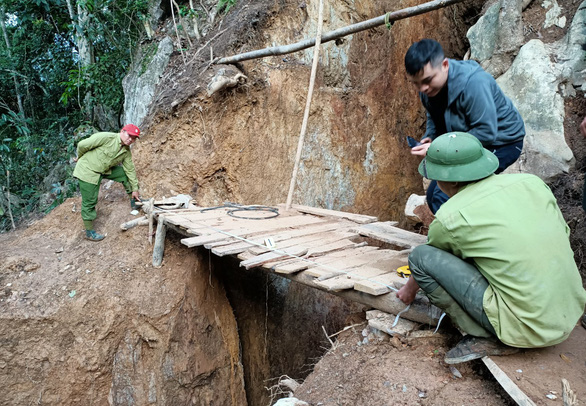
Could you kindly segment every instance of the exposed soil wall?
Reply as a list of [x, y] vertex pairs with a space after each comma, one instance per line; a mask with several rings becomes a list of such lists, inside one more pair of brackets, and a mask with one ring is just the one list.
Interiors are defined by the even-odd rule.
[[270, 393], [267, 389], [276, 384], [281, 376], [285, 375], [298, 380], [305, 378], [312, 370], [314, 365], [330, 345], [321, 326], [330, 334], [335, 333], [351, 322], [353, 317], [364, 320], [363, 306], [323, 292], [256, 269], [249, 270], [239, 269], [239, 261], [232, 259], [212, 259], [212, 268], [226, 288], [227, 295], [237, 320], [242, 352], [242, 361], [249, 405], [270, 405]]
[[[412, 192], [422, 193], [421, 180], [416, 171], [417, 159], [410, 155], [405, 139], [406, 134], [420, 138], [424, 130], [424, 114], [416, 93], [404, 76], [403, 57], [410, 44], [424, 36], [449, 39], [444, 42], [448, 56], [462, 56], [464, 49], [461, 39], [467, 26], [464, 7], [458, 6], [395, 22], [390, 32], [382, 27], [359, 33], [335, 43], [324, 44], [294, 202], [304, 204], [376, 215], [383, 219], [400, 219], [406, 199]], [[311, 49], [293, 54], [243, 62], [240, 67], [249, 80], [246, 85], [224, 91], [208, 98], [204, 91], [210, 76], [208, 51], [184, 64], [178, 54], [162, 81], [143, 136], [134, 153], [143, 189], [147, 195], [168, 195], [171, 191], [192, 194], [201, 205], [213, 205], [226, 201], [254, 204], [276, 204], [286, 200], [307, 93], [311, 63]], [[239, 2], [237, 8], [227, 16], [213, 47], [214, 55], [227, 55], [278, 44], [287, 44], [315, 34], [316, 4], [265, 1], [261, 2]], [[327, 20], [323, 30], [329, 30], [416, 4], [408, 1], [393, 1], [353, 3], [325, 2]]]
[[195, 251], [189, 251], [170, 236], [164, 266], [158, 270], [151, 267], [151, 252], [144, 228], [122, 233], [117, 227], [129, 218], [129, 206], [123, 190], [119, 185], [103, 191], [99, 206], [98, 229], [108, 234], [107, 239], [98, 244], [84, 240], [79, 212], [80, 199], [69, 199], [45, 218], [25, 230], [1, 236], [0, 269], [0, 320], [0, 381], [2, 385], [0, 405], [42, 404], [47, 405], [211, 405], [245, 405], [246, 401], [236, 321], [222, 285], [208, 270], [207, 261], [202, 261]]

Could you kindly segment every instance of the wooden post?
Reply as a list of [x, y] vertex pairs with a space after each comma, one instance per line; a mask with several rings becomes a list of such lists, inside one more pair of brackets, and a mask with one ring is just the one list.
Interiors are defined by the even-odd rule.
[[153, 226], [154, 204], [154, 198], [149, 199], [149, 211], [148, 215], [149, 225], [149, 242], [152, 246]]
[[155, 238], [155, 242], [153, 250], [153, 256], [152, 263], [153, 267], [158, 268], [161, 266], [163, 258], [165, 241], [166, 235], [166, 228], [165, 219], [163, 215], [159, 215], [158, 219], [158, 223]]
[[289, 211], [291, 207], [292, 199], [296, 181], [297, 173], [299, 168], [299, 164], [303, 147], [305, 133], [307, 128], [307, 124], [308, 120], [316, 74], [319, 57], [319, 53], [323, 23], [323, 0], [320, 0], [318, 17], [317, 32], [314, 51], [312, 68], [309, 87], [306, 104], [300, 135], [298, 143], [298, 147], [288, 195], [286, 205], [286, 210]]

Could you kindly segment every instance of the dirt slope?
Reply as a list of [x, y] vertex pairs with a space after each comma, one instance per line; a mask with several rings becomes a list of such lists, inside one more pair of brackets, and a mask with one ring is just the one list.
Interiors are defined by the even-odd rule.
[[102, 243], [84, 241], [79, 213], [80, 198], [69, 199], [43, 219], [22, 230], [0, 236], [0, 287], [0, 361], [0, 405], [42, 404], [47, 405], [135, 405], [158, 404], [227, 405], [246, 404], [241, 366], [239, 362], [239, 341], [235, 320], [221, 284], [215, 280], [194, 252], [189, 253], [171, 238], [165, 266], [155, 270], [151, 265], [151, 252], [144, 227], [123, 233], [118, 230], [119, 224], [132, 218], [127, 198], [120, 184], [102, 192], [96, 229], [109, 234]]
[[[120, 233], [117, 226], [130, 218], [127, 200], [119, 185], [101, 192], [97, 228], [109, 236], [100, 245], [82, 240], [78, 198], [68, 200], [46, 217], [26, 229], [0, 236], [0, 344], [0, 404], [114, 405], [247, 405], [239, 347], [252, 348], [263, 341], [267, 326], [243, 311], [238, 325], [218, 274], [210, 271], [208, 257], [184, 248], [170, 235], [163, 269], [152, 269], [145, 228]], [[133, 152], [145, 196], [163, 196], [175, 192], [192, 194], [200, 204], [213, 205], [229, 199], [241, 203], [274, 204], [285, 200], [304, 104], [310, 65], [302, 54], [241, 64], [249, 84], [209, 98], [202, 93], [207, 83], [202, 71], [209, 63], [207, 51], [184, 65], [179, 54], [175, 55], [173, 68], [166, 73], [143, 136]], [[444, 39], [450, 56], [461, 57], [465, 51], [463, 35], [475, 7], [429, 14], [395, 24], [390, 35], [382, 29], [357, 34], [349, 54], [324, 59], [327, 68], [319, 74], [297, 202], [376, 215], [384, 219], [400, 217], [407, 195], [421, 189], [415, 160], [411, 160], [401, 135], [422, 132], [423, 115], [417, 99], [405, 81], [401, 64], [405, 48], [422, 35]], [[317, 405], [465, 404], [494, 405], [511, 403], [478, 363], [460, 367], [463, 378], [457, 378], [440, 360], [457, 336], [452, 334], [430, 343], [371, 342], [358, 346], [364, 338], [359, 330], [340, 335], [337, 347], [323, 359], [298, 392], [298, 396]], [[214, 35], [230, 26], [213, 52], [229, 54], [298, 39], [308, 17], [305, 2], [243, 1]], [[552, 185], [573, 232], [573, 244], [583, 273], [586, 231], [580, 200], [586, 147], [576, 128], [586, 110], [584, 99], [580, 96], [567, 102], [567, 137], [580, 165]], [[272, 325], [274, 336], [287, 335], [291, 339], [309, 335], [316, 348], [321, 325], [308, 317], [294, 323], [294, 305]], [[407, 1], [362, 2], [347, 8], [345, 24], [414, 4]], [[239, 278], [231, 284], [232, 296], [247, 296], [241, 302], [258, 312], [266, 312], [264, 291], [239, 291]], [[246, 380], [261, 399], [262, 383], [276, 380], [266, 358]], [[310, 303], [333, 326], [333, 312], [348, 312], [351, 307], [341, 302], [334, 305], [320, 297]], [[311, 367], [301, 356], [287, 373], [298, 379], [306, 378]], [[349, 71], [340, 76], [333, 65], [347, 56]], [[239, 337], [238, 329], [249, 324], [249, 345]], [[295, 358], [298, 347], [283, 347], [277, 353]], [[579, 3], [560, 1], [567, 11]], [[537, 3], [529, 9], [542, 19]], [[274, 301], [283, 300], [277, 285]], [[292, 324], [298, 337], [285, 328]], [[321, 346], [329, 348], [323, 336]]]

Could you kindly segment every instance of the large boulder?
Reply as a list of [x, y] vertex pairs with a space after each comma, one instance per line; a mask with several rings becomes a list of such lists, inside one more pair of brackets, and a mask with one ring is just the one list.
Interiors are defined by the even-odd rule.
[[544, 179], [548, 179], [563, 172], [568, 171], [574, 160], [572, 152], [567, 145], [564, 138], [564, 102], [562, 96], [559, 92], [559, 76], [555, 65], [550, 60], [548, 48], [539, 40], [532, 40], [523, 46], [510, 69], [501, 77], [497, 81], [519, 110], [525, 122], [526, 133], [524, 149], [521, 158], [508, 170], [514, 172], [527, 172], [535, 174]]
[[[576, 87], [585, 87], [586, 79], [586, 61], [582, 46], [586, 41], [586, 2], [583, 2], [576, 13], [566, 36], [560, 41], [550, 44], [545, 44], [539, 40], [532, 40], [521, 47], [512, 65], [497, 81], [503, 90], [513, 101], [519, 110], [525, 122], [527, 134], [522, 157], [506, 172], [526, 172], [533, 173], [547, 180], [569, 170], [575, 162], [572, 152], [565, 142], [564, 129], [564, 97], [574, 96]], [[490, 62], [495, 45], [494, 31], [498, 21], [498, 4], [491, 7], [475, 26], [469, 30], [468, 35], [471, 45], [471, 56], [482, 63]]]
[[129, 74], [123, 79], [123, 87], [125, 95], [124, 112], [124, 123], [133, 123], [140, 126], [147, 113], [154, 96], [156, 87], [159, 82], [161, 76], [168, 64], [173, 48], [173, 42], [170, 37], [166, 37], [159, 43], [153, 41], [146, 44], [139, 48], [133, 65], [130, 70]]

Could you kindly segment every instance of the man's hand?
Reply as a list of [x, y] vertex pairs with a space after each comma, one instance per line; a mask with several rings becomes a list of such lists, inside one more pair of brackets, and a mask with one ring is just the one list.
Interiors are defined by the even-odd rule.
[[133, 191], [131, 195], [131, 197], [135, 199], [135, 200], [140, 202], [140, 195], [138, 191]]
[[73, 159], [73, 163], [74, 161], [75, 163], [78, 161], [78, 157], [74, 157]]
[[421, 145], [416, 146], [411, 149], [411, 154], [424, 157], [426, 154], [432, 140], [428, 137], [421, 140]]
[[408, 305], [412, 303], [415, 298], [416, 294], [419, 289], [419, 286], [412, 275], [403, 287], [396, 292], [396, 296], [404, 303]]
[[580, 125], [580, 131], [585, 138], [586, 136], [586, 116]]

